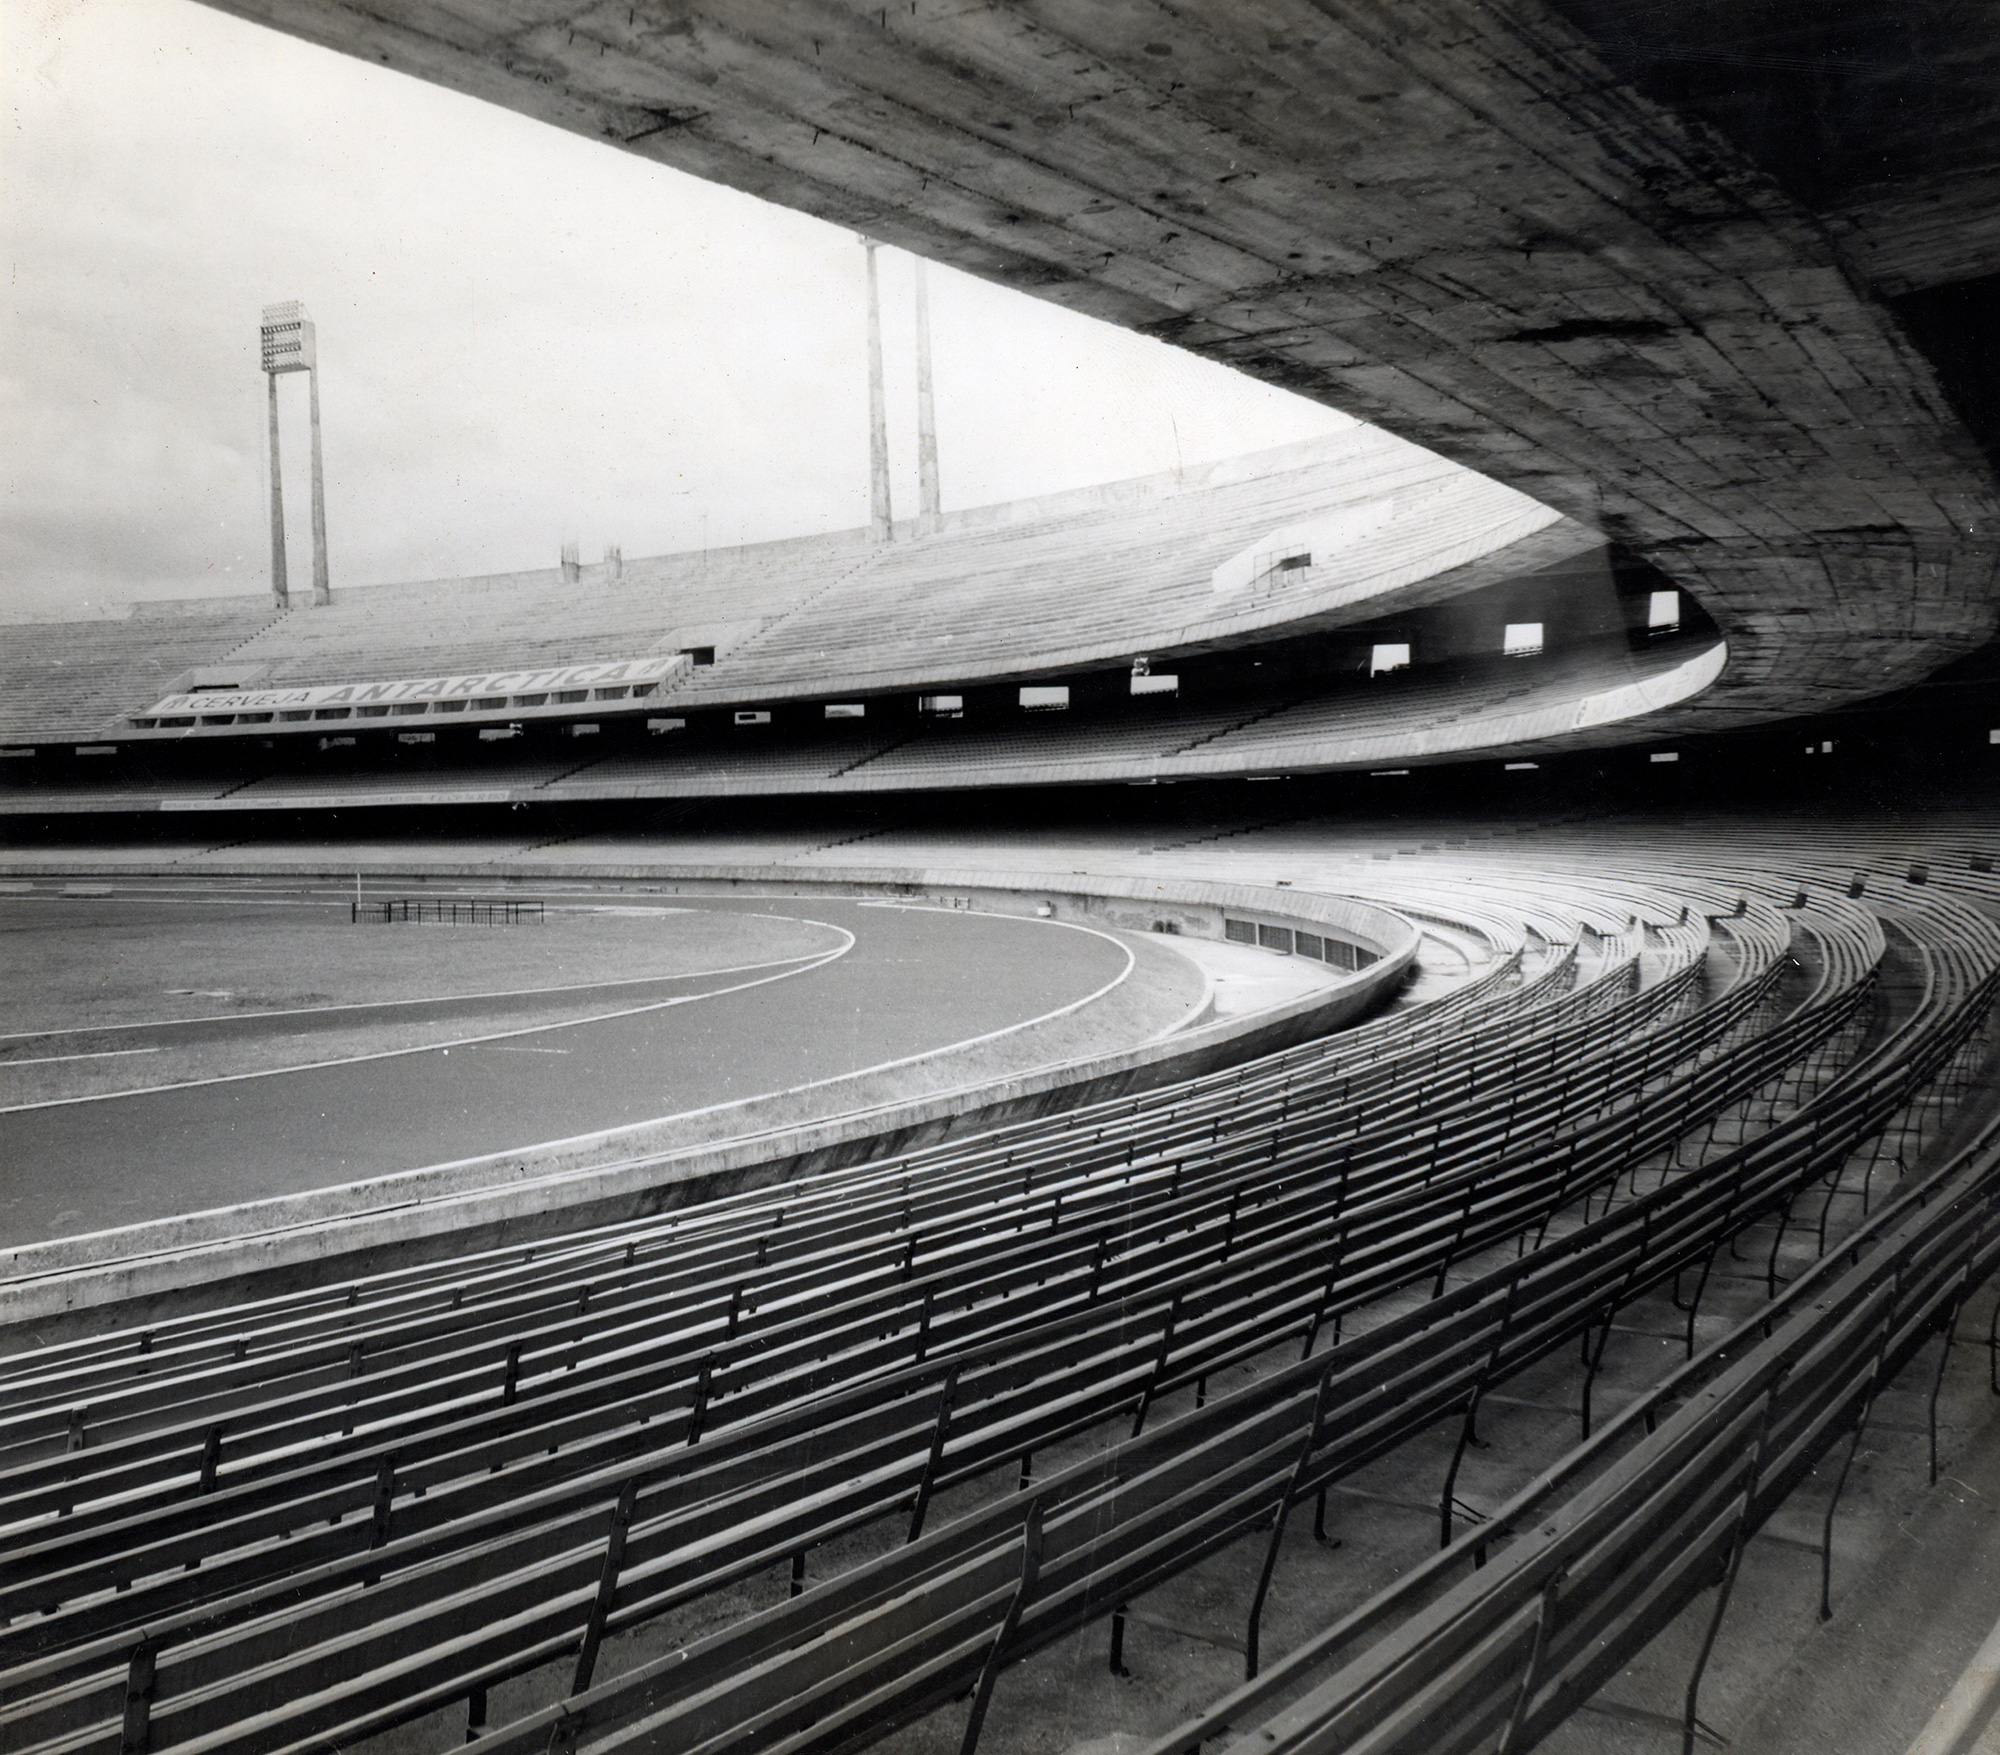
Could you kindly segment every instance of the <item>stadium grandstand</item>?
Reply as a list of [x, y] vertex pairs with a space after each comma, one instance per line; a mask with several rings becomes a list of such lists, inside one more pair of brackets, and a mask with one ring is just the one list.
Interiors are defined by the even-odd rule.
[[[16, 962], [0, 1060], [0, 1747], [50, 1755], [771, 1753], [1565, 1755], [1974, 1755], [2000, 1722], [2000, 1038], [2000, 389], [1974, 345], [2000, 299], [1992, 113], [1896, 66], [1993, 70], [1992, 23], [1956, 8], [1892, 29], [1855, 4], [1688, 9], [1679, 59], [1645, 56], [1639, 7], [1441, 0], [1404, 32], [1360, 4], [955, 9], [223, 0], [222, 9], [837, 221], [1278, 381], [1375, 424], [1147, 477], [855, 530], [538, 571], [334, 588], [326, 603], [200, 598], [0, 628], [0, 914]], [[1869, 145], [1799, 139], [1826, 111], [1808, 65], [1874, 118]]]

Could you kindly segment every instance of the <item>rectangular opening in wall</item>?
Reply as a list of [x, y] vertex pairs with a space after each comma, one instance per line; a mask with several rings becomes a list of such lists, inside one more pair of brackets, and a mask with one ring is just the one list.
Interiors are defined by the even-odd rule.
[[1225, 939], [1229, 942], [1254, 945], [1257, 941], [1257, 929], [1252, 922], [1225, 919], [1224, 926]]
[[660, 735], [685, 729], [686, 719], [681, 717], [651, 717], [646, 720], [646, 728], [650, 734]]
[[1673, 764], [1678, 762], [1679, 758], [1678, 752], [1673, 751], [1649, 753], [1649, 761], [1653, 764]]
[[432, 732], [407, 732], [398, 734], [397, 738], [398, 744], [409, 745], [417, 745], [434, 743], [436, 734]]
[[1066, 710], [1070, 704], [1070, 691], [1067, 685], [1048, 685], [1044, 686], [1024, 686], [1020, 688], [1018, 698], [1022, 710], [1035, 711]]
[[1372, 648], [1369, 675], [1373, 676], [1408, 668], [1411, 663], [1411, 646], [1406, 642], [1393, 643], [1377, 643]]
[[1131, 696], [1173, 695], [1178, 693], [1178, 674], [1149, 674], [1142, 675], [1135, 674], [1130, 677], [1130, 692]]
[[1512, 657], [1522, 657], [1536, 655], [1542, 652], [1544, 644], [1544, 624], [1540, 622], [1506, 623], [1503, 634], [1503, 654]]
[[963, 717], [963, 697], [959, 695], [931, 694], [918, 696], [918, 712], [927, 716], [951, 718]]
[[829, 703], [824, 706], [823, 715], [826, 720], [847, 719], [861, 719], [865, 717], [866, 711], [865, 703]]
[[1505, 771], [1531, 771], [1539, 769], [1539, 764], [1531, 761], [1522, 761], [1518, 762], [1509, 762], [1503, 765]]
[[1259, 924], [1258, 929], [1258, 941], [1261, 947], [1273, 949], [1288, 954], [1293, 951], [1293, 933], [1291, 929], [1275, 926]]
[[733, 716], [734, 725], [743, 726], [767, 725], [771, 723], [771, 713], [766, 710], [737, 710]]
[[1681, 622], [1681, 593], [1676, 589], [1654, 591], [1649, 594], [1647, 625], [1650, 631], [1665, 632], [1678, 629]]
[[711, 646], [698, 646], [681, 649], [679, 655], [688, 657], [695, 667], [713, 666], [715, 659], [715, 648]]
[[1295, 933], [1295, 949], [1299, 955], [1320, 960], [1324, 959], [1324, 940], [1318, 935], [1301, 931]]

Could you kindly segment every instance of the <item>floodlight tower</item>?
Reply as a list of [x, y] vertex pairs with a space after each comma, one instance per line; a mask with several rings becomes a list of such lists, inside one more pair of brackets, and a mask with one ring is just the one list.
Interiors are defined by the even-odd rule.
[[326, 549], [321, 431], [314, 327], [300, 301], [292, 300], [264, 307], [260, 335], [262, 368], [267, 377], [270, 457], [270, 496], [272, 551], [271, 583], [274, 599], [280, 608], [290, 608], [287, 574], [279, 444], [277, 376], [302, 370], [308, 374], [311, 463], [311, 516], [313, 547], [313, 604], [331, 603]]
[[875, 241], [862, 237], [866, 253], [868, 366], [869, 370], [871, 490], [870, 535], [874, 542], [888, 542], [893, 538], [887, 441], [881, 318]]
[[919, 534], [933, 534], [942, 526], [926, 265], [923, 258], [915, 257], [914, 274], [918, 398]]

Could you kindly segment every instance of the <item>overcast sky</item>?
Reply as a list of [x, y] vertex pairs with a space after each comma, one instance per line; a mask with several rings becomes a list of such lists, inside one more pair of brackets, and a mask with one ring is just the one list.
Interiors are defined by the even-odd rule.
[[[263, 303], [302, 297], [319, 330], [331, 567], [335, 586], [553, 565], [564, 536], [636, 555], [853, 526], [867, 519], [863, 252], [851, 234], [477, 102], [234, 20], [186, 0], [0, 0], [8, 132], [0, 166], [5, 282], [0, 301], [0, 610], [87, 614], [140, 597], [266, 590], [264, 408], [255, 332]], [[1162, 346], [935, 266], [930, 279], [945, 506], [989, 503], [1273, 445], [1350, 424], [1340, 415]], [[896, 512], [915, 511], [910, 259], [883, 251]], [[294, 582], [306, 574], [304, 379], [281, 379]]]

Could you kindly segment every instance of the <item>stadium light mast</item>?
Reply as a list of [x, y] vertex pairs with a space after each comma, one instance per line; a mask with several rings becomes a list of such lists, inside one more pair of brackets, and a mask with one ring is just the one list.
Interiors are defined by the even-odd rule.
[[863, 237], [866, 254], [870, 428], [870, 535], [873, 542], [889, 542], [893, 535], [887, 443], [881, 317], [875, 241]]
[[941, 527], [941, 515], [928, 296], [925, 260], [916, 256], [914, 266], [918, 419], [919, 510], [918, 533], [933, 534]]
[[311, 519], [313, 546], [313, 604], [330, 604], [325, 527], [323, 470], [315, 329], [299, 300], [270, 304], [263, 309], [260, 333], [260, 363], [267, 377], [269, 423], [272, 556], [271, 583], [273, 596], [279, 608], [290, 608], [286, 556], [278, 423], [277, 378], [284, 373], [302, 371], [308, 374], [311, 469]]

